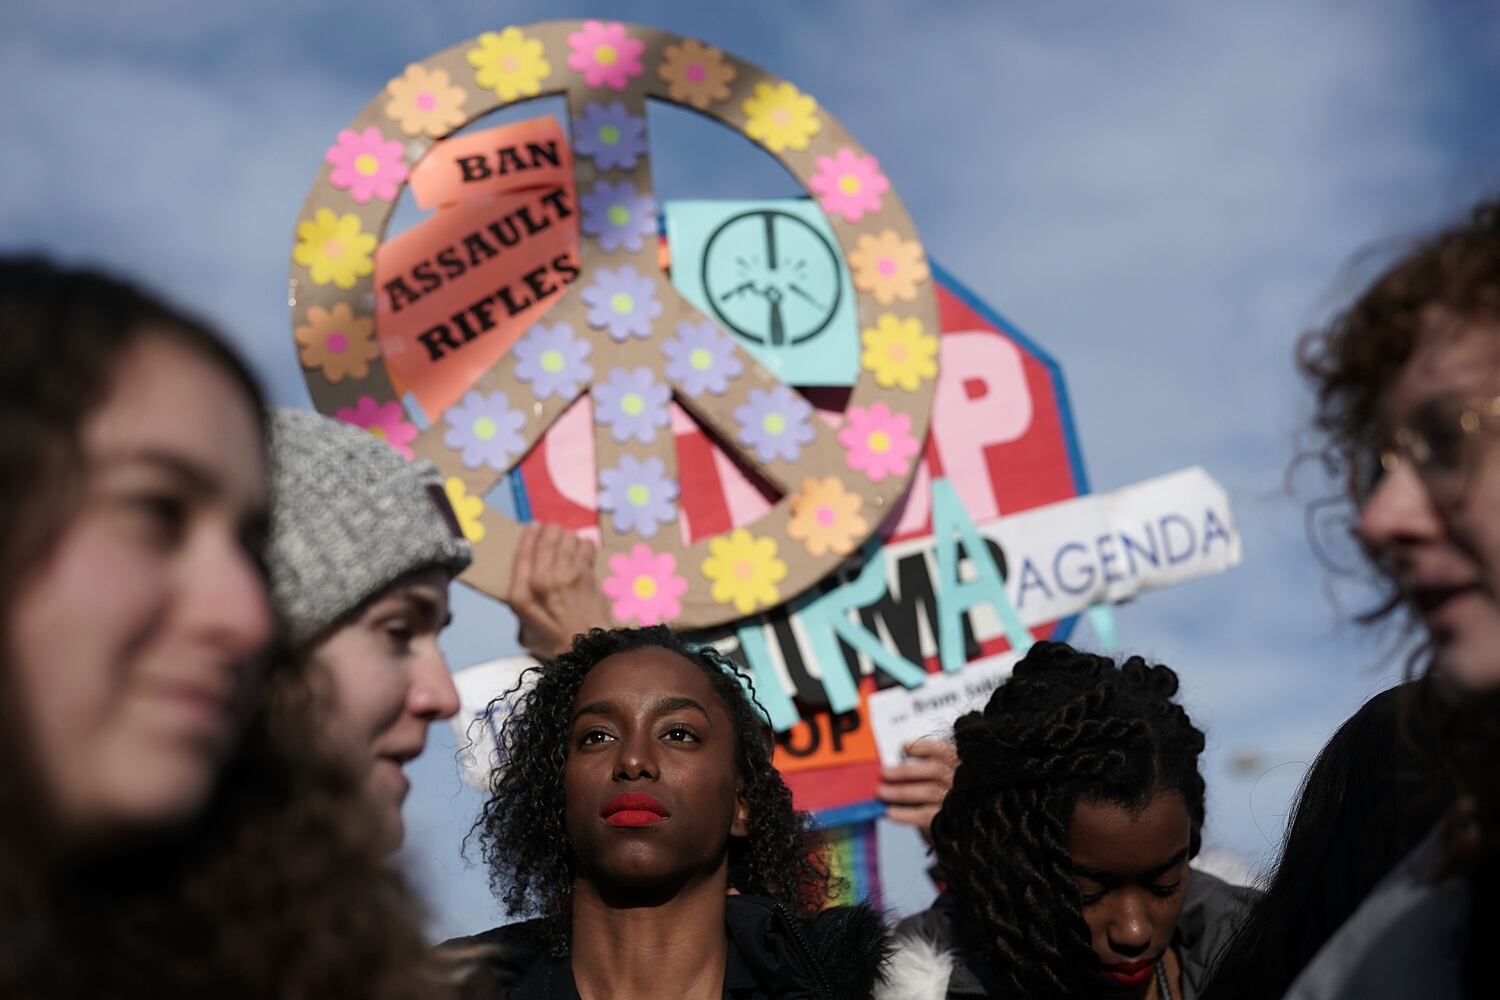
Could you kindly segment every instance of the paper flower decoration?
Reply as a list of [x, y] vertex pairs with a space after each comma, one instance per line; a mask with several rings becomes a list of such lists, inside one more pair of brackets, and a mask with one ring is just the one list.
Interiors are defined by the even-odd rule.
[[868, 532], [868, 524], [859, 513], [862, 503], [861, 496], [846, 489], [837, 477], [829, 476], [822, 479], [808, 478], [804, 480], [799, 491], [789, 499], [791, 517], [786, 531], [793, 540], [802, 541], [811, 555], [821, 556], [830, 551], [840, 555], [849, 555]]
[[848, 223], [858, 223], [865, 215], [879, 212], [882, 206], [883, 195], [890, 187], [888, 179], [880, 172], [877, 159], [870, 155], [860, 155], [854, 149], [840, 148], [832, 157], [822, 156], [816, 157], [816, 172], [809, 182], [810, 189], [819, 196], [819, 202], [828, 213], [841, 216]]
[[857, 291], [871, 293], [880, 305], [889, 305], [898, 299], [907, 302], [916, 301], [918, 284], [929, 279], [930, 273], [922, 247], [916, 240], [903, 240], [895, 230], [887, 229], [877, 235], [861, 234], [849, 256], [853, 282]]
[[837, 438], [846, 450], [846, 463], [851, 470], [864, 473], [871, 482], [880, 483], [890, 476], [905, 476], [921, 445], [911, 433], [911, 417], [905, 413], [893, 412], [883, 403], [878, 402], [867, 408], [856, 406], [850, 407], [845, 414], [845, 424]]
[[510, 27], [499, 33], [485, 32], [479, 36], [478, 45], [466, 53], [467, 62], [476, 69], [476, 82], [480, 87], [491, 90], [504, 101], [511, 101], [523, 96], [536, 96], [540, 91], [540, 84], [551, 72], [551, 66], [544, 56], [544, 47], [540, 40], [526, 36], [518, 28]]
[[668, 85], [668, 95], [672, 100], [686, 103], [700, 110], [706, 110], [710, 104], [728, 99], [730, 93], [729, 84], [735, 79], [736, 69], [725, 60], [722, 50], [686, 38], [680, 44], [668, 45], [665, 50], [663, 63], [657, 69], [658, 77]]
[[337, 215], [329, 208], [320, 208], [312, 219], [299, 222], [297, 229], [298, 240], [293, 252], [294, 262], [309, 269], [311, 280], [320, 287], [331, 283], [342, 289], [353, 289], [357, 279], [372, 274], [374, 267], [372, 256], [377, 242], [375, 236], [362, 231], [358, 217], [352, 213]]
[[506, 472], [526, 447], [521, 433], [526, 421], [525, 414], [511, 407], [506, 392], [496, 391], [486, 394], [472, 389], [456, 404], [447, 411], [445, 419], [448, 427], [443, 440], [448, 447], [461, 451], [461, 460], [466, 468], [475, 469], [486, 466], [497, 472]]
[[583, 234], [598, 238], [601, 249], [608, 253], [623, 247], [632, 252], [640, 252], [644, 240], [655, 237], [658, 229], [656, 200], [650, 195], [638, 192], [630, 181], [613, 182], [601, 180], [579, 200], [583, 214], [581, 227]]
[[922, 380], [934, 377], [937, 372], [936, 356], [938, 349], [937, 339], [924, 332], [920, 320], [914, 317], [903, 319], [887, 312], [878, 318], [876, 327], [862, 330], [861, 341], [864, 349], [861, 358], [862, 367], [874, 373], [877, 383], [884, 388], [898, 386], [908, 392], [916, 391]]
[[347, 303], [336, 303], [331, 310], [311, 305], [307, 312], [307, 323], [294, 329], [294, 337], [299, 346], [299, 356], [304, 367], [321, 370], [329, 383], [338, 383], [346, 377], [363, 378], [369, 373], [369, 362], [379, 357], [380, 350], [374, 339], [374, 318], [367, 316], [356, 316]]
[[325, 160], [332, 168], [329, 177], [329, 184], [339, 190], [347, 190], [357, 204], [366, 204], [374, 197], [387, 202], [396, 196], [399, 186], [407, 177], [408, 171], [404, 161], [403, 143], [396, 140], [388, 140], [373, 126], [358, 133], [348, 129], [340, 131], [335, 144], [326, 151]]
[[647, 538], [654, 537], [659, 526], [672, 523], [677, 517], [675, 502], [678, 495], [678, 484], [665, 474], [663, 463], [658, 457], [647, 457], [644, 461], [628, 454], [622, 456], [618, 465], [600, 471], [599, 510], [611, 512], [614, 529], [618, 532], [636, 532]]
[[604, 383], [595, 386], [593, 392], [595, 421], [610, 428], [614, 441], [622, 445], [633, 439], [641, 443], [652, 443], [658, 430], [668, 426], [670, 389], [656, 380], [650, 368], [641, 365], [633, 370], [612, 369]]
[[746, 403], [734, 409], [738, 425], [738, 438], [741, 444], [753, 449], [759, 461], [768, 462], [778, 458], [794, 462], [799, 458], [802, 448], [814, 439], [815, 431], [811, 423], [812, 406], [793, 390], [784, 385], [776, 385], [771, 390], [751, 389]]
[[644, 42], [629, 36], [621, 22], [602, 23], [596, 20], [586, 20], [581, 30], [568, 35], [569, 50], [568, 67], [584, 75], [585, 84], [590, 87], [606, 86], [615, 91], [624, 91], [630, 79], [643, 73], [641, 55], [644, 49]]
[[481, 497], [469, 493], [461, 477], [446, 477], [444, 485], [445, 493], [457, 519], [461, 532], [468, 541], [477, 543], [485, 538], [485, 528], [482, 522], [484, 503]]
[[752, 95], [743, 102], [742, 109], [747, 118], [745, 129], [747, 135], [760, 142], [769, 150], [778, 153], [788, 149], [799, 151], [806, 149], [812, 139], [821, 129], [821, 123], [816, 113], [817, 105], [813, 98], [802, 93], [790, 83], [782, 82], [774, 84], [762, 82], [757, 84]]
[[408, 65], [403, 75], [390, 81], [386, 88], [390, 98], [385, 109], [386, 116], [394, 120], [405, 134], [413, 137], [424, 134], [434, 138], [442, 137], [463, 124], [467, 117], [464, 110], [467, 96], [463, 88], [453, 85], [447, 71], [441, 68], [430, 69], [420, 64]]
[[661, 314], [662, 306], [656, 297], [656, 283], [650, 276], [642, 275], [630, 264], [615, 269], [599, 268], [594, 283], [582, 292], [582, 299], [588, 307], [587, 320], [591, 328], [606, 329], [612, 340], [623, 342], [632, 336], [642, 339], [649, 337], [653, 320]]
[[623, 102], [616, 101], [608, 103], [589, 102], [573, 124], [574, 150], [579, 155], [591, 157], [599, 170], [631, 170], [647, 149], [644, 118], [630, 113]]
[[778, 557], [776, 540], [768, 537], [755, 537], [747, 529], [738, 529], [728, 535], [716, 537], [709, 541], [709, 555], [702, 564], [701, 571], [712, 583], [711, 596], [717, 603], [732, 604], [742, 614], [748, 614], [760, 607], [774, 606], [780, 599], [778, 584], [787, 576], [787, 565]]
[[719, 328], [709, 321], [692, 322], [684, 321], [678, 323], [676, 334], [661, 345], [667, 360], [665, 375], [677, 384], [686, 395], [697, 396], [705, 392], [720, 395], [726, 394], [730, 381], [742, 374], [743, 368], [733, 343]]
[[687, 589], [687, 581], [676, 572], [676, 558], [670, 553], [655, 554], [645, 543], [637, 543], [626, 553], [615, 554], [608, 559], [609, 574], [602, 584], [603, 593], [612, 600], [612, 616], [622, 622], [635, 622], [641, 625], [656, 625], [681, 615], [681, 598]]
[[407, 420], [400, 404], [396, 402], [378, 403], [371, 395], [358, 398], [355, 407], [347, 407], [337, 410], [335, 416], [339, 419], [361, 428], [389, 444], [409, 460], [415, 456], [410, 446], [417, 436], [417, 428]]
[[518, 380], [529, 384], [537, 398], [546, 399], [554, 396], [565, 399], [574, 398], [593, 377], [593, 367], [587, 362], [593, 347], [588, 341], [576, 337], [569, 323], [561, 322], [551, 326], [539, 323], [531, 327], [511, 349], [516, 359], [515, 375]]

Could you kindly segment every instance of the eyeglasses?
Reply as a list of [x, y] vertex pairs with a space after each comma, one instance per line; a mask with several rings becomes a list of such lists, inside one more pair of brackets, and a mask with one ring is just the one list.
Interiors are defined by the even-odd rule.
[[1364, 508], [1385, 476], [1405, 461], [1417, 475], [1435, 503], [1445, 506], [1461, 501], [1469, 488], [1485, 452], [1487, 435], [1479, 433], [1500, 423], [1500, 395], [1463, 404], [1455, 410], [1451, 402], [1435, 401], [1419, 409], [1410, 423], [1396, 428], [1383, 445], [1354, 454], [1351, 464], [1351, 481], [1356, 507]]

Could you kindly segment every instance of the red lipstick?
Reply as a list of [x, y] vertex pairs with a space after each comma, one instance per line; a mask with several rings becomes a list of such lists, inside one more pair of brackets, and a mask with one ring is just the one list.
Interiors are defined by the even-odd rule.
[[1135, 987], [1141, 985], [1152, 975], [1156, 959], [1151, 959], [1127, 963], [1122, 963], [1105, 966], [1103, 971], [1106, 978], [1119, 985], [1127, 987]]
[[655, 798], [649, 794], [641, 792], [633, 792], [616, 796], [608, 801], [600, 810], [600, 816], [605, 822], [617, 827], [639, 828], [654, 825], [665, 821], [670, 815], [667, 809]]

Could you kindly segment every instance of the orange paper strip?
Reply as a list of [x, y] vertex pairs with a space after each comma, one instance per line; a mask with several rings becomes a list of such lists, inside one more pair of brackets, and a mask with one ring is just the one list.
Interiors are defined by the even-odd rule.
[[491, 197], [533, 188], [572, 184], [573, 171], [571, 149], [556, 118], [546, 116], [443, 140], [410, 170], [410, 189], [419, 207], [426, 209], [442, 208], [479, 197]]
[[376, 333], [388, 364], [432, 420], [460, 398], [554, 302], [579, 273], [577, 219], [571, 188], [560, 186], [481, 201], [438, 214], [379, 246], [376, 255]]

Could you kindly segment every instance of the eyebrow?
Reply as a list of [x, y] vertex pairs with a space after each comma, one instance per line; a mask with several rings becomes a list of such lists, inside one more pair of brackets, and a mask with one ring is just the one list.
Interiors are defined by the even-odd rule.
[[[1101, 883], [1115, 883], [1128, 880], [1117, 874], [1077, 863], [1073, 863], [1073, 870], [1076, 875]], [[1185, 847], [1169, 859], [1147, 870], [1139, 878], [1144, 881], [1153, 881], [1186, 860], [1190, 850]]]
[[[696, 700], [683, 696], [669, 696], [658, 699], [650, 707], [650, 714], [665, 714], [678, 711], [693, 710], [701, 713], [711, 726], [712, 721], [706, 708]], [[601, 700], [580, 706], [573, 716], [574, 720], [586, 715], [611, 715], [620, 713], [618, 707], [613, 701]]]
[[210, 496], [219, 496], [223, 491], [223, 485], [217, 478], [197, 464], [174, 453], [156, 448], [143, 448], [134, 450], [107, 452], [98, 458], [99, 465], [104, 468], [138, 465], [151, 466], [181, 480], [195, 492]]

